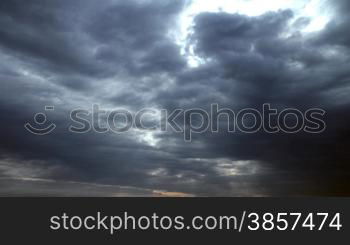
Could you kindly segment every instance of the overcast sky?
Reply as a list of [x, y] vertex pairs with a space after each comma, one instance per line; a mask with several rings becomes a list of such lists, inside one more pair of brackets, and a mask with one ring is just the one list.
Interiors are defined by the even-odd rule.
[[[260, 196], [329, 195], [350, 195], [349, 142], [350, 94], [350, 2], [346, 0], [280, 0], [272, 1], [250, 0], [130, 0], [126, 1], [112, 0], [43, 1], [0, 0], [0, 110], [1, 116], [0, 139], [0, 195], [108, 196]], [[323, 108], [326, 112], [327, 130], [321, 134], [269, 134], [261, 132], [254, 134], [207, 133], [193, 136], [193, 142], [184, 142], [181, 134], [142, 130], [133, 130], [125, 134], [105, 133], [72, 134], [68, 131], [69, 111], [76, 108], [90, 109], [94, 103], [105, 109], [124, 108], [134, 112], [143, 108], [168, 109], [208, 108], [213, 102], [227, 108], [235, 109], [247, 107], [259, 109], [263, 103], [269, 103], [277, 108]], [[48, 118], [58, 126], [51, 135], [39, 136], [28, 133], [23, 126], [25, 122], [31, 122], [34, 114], [43, 111], [46, 105], [54, 106], [55, 110], [47, 113]]]

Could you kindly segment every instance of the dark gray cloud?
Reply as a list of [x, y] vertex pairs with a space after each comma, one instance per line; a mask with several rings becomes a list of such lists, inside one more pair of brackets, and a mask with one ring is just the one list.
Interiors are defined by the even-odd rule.
[[[189, 67], [180, 45], [171, 34], [176, 31], [180, 14], [186, 7], [187, 1], [92, 1], [45, 1], [35, 0], [25, 4], [20, 1], [0, 1], [0, 78], [1, 82], [0, 101], [1, 124], [0, 131], [0, 195], [88, 195], [97, 196], [130, 195], [173, 195], [236, 196], [293, 195], [348, 195], [350, 171], [348, 153], [349, 119], [350, 46], [347, 28], [350, 20], [347, 14], [350, 7], [347, 1], [331, 1], [327, 6], [335, 12], [333, 18], [323, 30], [306, 34], [299, 31], [311, 21], [306, 17], [296, 18], [293, 10], [282, 10], [255, 17], [225, 13], [202, 13], [194, 18], [194, 28], [186, 43], [203, 62], [199, 67]], [[265, 102], [281, 109], [291, 107], [304, 111], [312, 107], [326, 109], [327, 130], [321, 134], [273, 134], [261, 133], [251, 134], [207, 133], [194, 135], [191, 143], [183, 142], [183, 135], [172, 132], [152, 133], [145, 131], [132, 131], [124, 134], [104, 133], [73, 134], [69, 132], [69, 111], [76, 108], [90, 109], [94, 102], [105, 108], [125, 107], [133, 111], [147, 107], [170, 109], [207, 108], [213, 103], [236, 110], [247, 107], [261, 109]], [[23, 124], [31, 119], [35, 113], [42, 111], [45, 105], [55, 105], [55, 112], [48, 112], [48, 117], [59, 126], [51, 135], [35, 137], [24, 129]], [[222, 118], [222, 128], [227, 126]]]

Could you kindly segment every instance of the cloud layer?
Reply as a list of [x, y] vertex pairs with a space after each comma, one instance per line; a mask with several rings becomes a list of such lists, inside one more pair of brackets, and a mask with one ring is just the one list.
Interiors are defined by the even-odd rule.
[[[329, 1], [327, 7], [334, 15], [323, 31], [306, 33], [301, 31], [309, 22], [308, 17], [298, 17], [292, 8], [253, 16], [221, 12], [212, 13], [204, 12], [195, 16], [192, 30], [184, 48], [173, 36], [178, 30], [180, 15], [188, 6], [189, 1], [138, 1], [52, 1], [33, 0], [28, 3], [15, 0], [0, 2], [0, 111], [1, 115], [0, 144], [0, 195], [91, 195], [95, 196], [142, 195], [254, 196], [325, 195], [349, 195], [349, 146], [350, 100], [348, 94], [350, 90], [350, 35], [348, 31], [350, 4], [346, 0]], [[327, 130], [321, 134], [270, 134], [266, 133], [246, 134], [210, 133], [194, 135], [192, 143], [184, 142], [182, 134], [132, 131], [124, 134], [104, 133], [73, 134], [68, 131], [69, 111], [76, 108], [89, 109], [94, 102], [104, 108], [124, 108], [135, 111], [145, 108], [159, 108], [171, 110], [175, 108], [207, 108], [214, 103], [236, 110], [247, 107], [259, 109], [266, 102], [278, 108], [296, 108], [303, 111], [314, 107], [326, 110]], [[37, 137], [27, 132], [23, 126], [36, 112], [41, 112], [46, 105], [55, 105], [55, 111], [48, 113], [48, 118], [57, 124], [57, 130], [50, 135]], [[202, 63], [195, 68], [188, 64], [188, 52], [192, 52]]]

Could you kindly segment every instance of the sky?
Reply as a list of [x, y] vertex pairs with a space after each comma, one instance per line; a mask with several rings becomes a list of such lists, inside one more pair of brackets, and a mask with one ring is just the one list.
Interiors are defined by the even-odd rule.
[[[348, 196], [350, 192], [349, 130], [350, 116], [350, 34], [348, 30], [350, 2], [346, 0], [280, 0], [272, 1], [250, 0], [135, 0], [126, 1], [112, 0], [99, 1], [93, 0], [34, 0], [30, 1], [2, 0], [0, 4], [0, 196], [257, 196]], [[271, 134], [260, 132], [253, 134], [218, 132], [193, 135], [192, 142], [185, 142], [181, 134], [156, 130], [131, 130], [122, 134], [89, 132], [82, 134], [74, 134], [68, 131], [70, 111], [78, 108], [90, 110], [94, 103], [106, 110], [122, 108], [135, 112], [144, 108], [167, 109], [209, 108], [212, 103], [235, 110], [242, 108], [260, 108], [266, 102], [277, 108], [294, 108], [304, 111], [310, 108], [323, 108], [326, 112], [326, 130], [319, 134], [298, 133], [294, 134]], [[33, 121], [34, 114], [44, 111], [45, 106], [53, 106], [55, 111], [47, 111], [47, 118], [58, 126], [51, 134], [43, 136], [34, 135], [25, 130], [24, 123]]]

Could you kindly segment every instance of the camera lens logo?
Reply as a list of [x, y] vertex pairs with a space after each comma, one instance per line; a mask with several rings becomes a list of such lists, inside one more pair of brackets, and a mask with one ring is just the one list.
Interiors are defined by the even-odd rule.
[[[29, 123], [26, 123], [24, 126], [26, 130], [33, 134], [42, 136], [43, 135], [47, 135], [54, 131], [56, 127], [57, 126], [53, 123], [49, 123], [47, 120], [47, 117], [45, 113], [38, 113], [36, 114], [35, 114], [33, 119], [35, 124], [34, 126]], [[46, 106], [45, 109], [45, 111], [54, 111], [54, 107], [52, 106]]]

